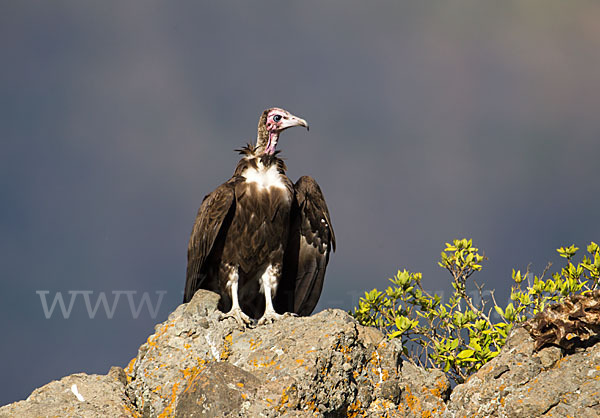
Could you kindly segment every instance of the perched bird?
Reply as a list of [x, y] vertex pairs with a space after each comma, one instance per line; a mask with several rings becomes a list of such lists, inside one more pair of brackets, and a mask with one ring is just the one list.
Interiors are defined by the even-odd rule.
[[250, 324], [260, 317], [258, 324], [271, 322], [287, 312], [303, 316], [312, 313], [319, 299], [331, 250], [335, 250], [335, 238], [327, 206], [320, 188], [313, 178], [304, 175], [294, 185], [286, 174], [286, 165], [275, 150], [282, 131], [295, 126], [309, 127], [306, 121], [280, 108], [271, 108], [264, 111], [259, 120], [256, 146], [249, 145], [237, 151], [242, 155], [232, 177], [204, 198], [195, 220], [188, 247], [188, 260], [184, 302], [190, 301], [197, 289], [205, 289], [217, 292], [221, 297], [219, 308], [229, 317], [234, 317], [239, 323]]

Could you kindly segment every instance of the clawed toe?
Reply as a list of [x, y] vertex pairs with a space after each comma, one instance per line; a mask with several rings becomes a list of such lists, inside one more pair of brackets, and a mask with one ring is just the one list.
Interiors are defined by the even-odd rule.
[[229, 318], [234, 318], [239, 325], [243, 326], [249, 326], [253, 324], [253, 320], [247, 315], [240, 310], [242, 309], [231, 309], [229, 312], [222, 314], [221, 319], [222, 320]]
[[287, 313], [282, 315], [277, 313], [273, 311], [274, 312], [265, 312], [265, 313], [258, 321], [258, 325], [262, 325], [272, 323], [283, 318], [288, 315], [287, 314]]

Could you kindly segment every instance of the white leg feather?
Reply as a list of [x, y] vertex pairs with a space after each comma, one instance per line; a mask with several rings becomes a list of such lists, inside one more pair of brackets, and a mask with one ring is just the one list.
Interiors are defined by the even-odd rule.
[[239, 278], [238, 271], [237, 267], [230, 267], [229, 279], [227, 283], [227, 287], [229, 288], [232, 301], [232, 306], [229, 312], [228, 312], [223, 315], [223, 320], [224, 318], [233, 317], [241, 325], [248, 325], [252, 323], [251, 318], [244, 314], [239, 304], [238, 291], [238, 282]]
[[261, 277], [261, 290], [263, 291], [265, 298], [265, 311], [262, 317], [259, 319], [258, 324], [263, 324], [272, 322], [283, 317], [283, 315], [277, 314], [273, 306], [272, 300], [275, 295], [280, 275], [280, 269], [273, 266], [269, 265]]

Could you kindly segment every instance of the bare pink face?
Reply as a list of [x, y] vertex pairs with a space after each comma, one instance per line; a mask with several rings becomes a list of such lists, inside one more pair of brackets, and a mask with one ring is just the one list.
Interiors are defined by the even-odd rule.
[[265, 151], [268, 154], [273, 154], [278, 141], [279, 135], [285, 129], [296, 126], [305, 126], [308, 130], [308, 125], [305, 120], [295, 116], [283, 109], [279, 108], [271, 108], [267, 114], [266, 127], [269, 134], [268, 142]]
[[272, 132], [281, 132], [281, 125], [284, 117], [288, 112], [282, 109], [274, 108], [269, 111], [267, 118], [266, 125], [267, 131]]

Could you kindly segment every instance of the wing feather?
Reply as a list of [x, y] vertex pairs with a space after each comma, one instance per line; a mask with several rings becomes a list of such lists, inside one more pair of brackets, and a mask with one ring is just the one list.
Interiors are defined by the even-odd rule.
[[217, 240], [224, 240], [223, 236], [219, 237], [219, 234], [228, 216], [235, 208], [235, 200], [234, 185], [232, 181], [228, 181], [220, 186], [211, 193], [205, 197], [198, 211], [189, 242], [188, 247], [188, 260], [184, 298], [184, 302], [188, 302], [192, 297], [196, 290], [203, 288], [215, 290], [216, 284], [212, 284], [206, 283], [207, 274], [203, 274], [203, 270], [208, 257]]
[[291, 311], [303, 316], [310, 315], [318, 302], [321, 293], [330, 252], [335, 250], [336, 243], [328, 209], [323, 195], [320, 188], [314, 179], [304, 175], [295, 183], [295, 203], [291, 213], [291, 225], [288, 246], [286, 250], [282, 283], [282, 294], [279, 300], [279, 310]]

